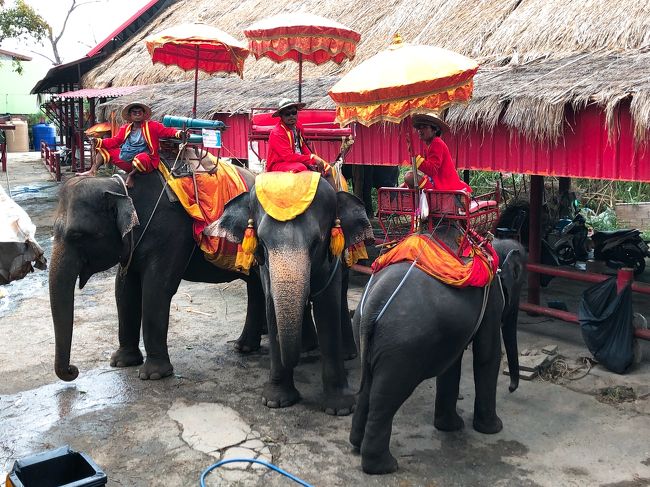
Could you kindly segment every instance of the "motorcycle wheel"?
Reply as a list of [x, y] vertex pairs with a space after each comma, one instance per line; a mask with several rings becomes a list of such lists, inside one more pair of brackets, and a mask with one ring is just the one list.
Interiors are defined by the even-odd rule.
[[576, 262], [576, 255], [573, 248], [569, 244], [564, 244], [559, 247], [555, 250], [559, 263], [562, 265], [574, 265]]
[[637, 276], [643, 273], [645, 269], [646, 265], [645, 260], [645, 256], [640, 253], [638, 249], [634, 246], [625, 245], [623, 248], [624, 258], [622, 259], [626, 266], [631, 267], [634, 271], [634, 275]]

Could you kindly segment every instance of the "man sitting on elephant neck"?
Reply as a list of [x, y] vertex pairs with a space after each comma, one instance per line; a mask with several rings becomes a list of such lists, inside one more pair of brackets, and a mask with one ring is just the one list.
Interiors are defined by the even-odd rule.
[[319, 171], [325, 175], [329, 172], [330, 167], [328, 163], [310, 150], [304, 140], [302, 133], [302, 127], [297, 120], [298, 111], [303, 108], [306, 104], [294, 102], [288, 99], [281, 99], [277, 109], [272, 116], [281, 118], [272, 130], [269, 137], [266, 167], [266, 171], [282, 171], [295, 173], [309, 170]]
[[156, 121], [150, 120], [151, 108], [140, 102], [128, 104], [122, 111], [122, 118], [129, 123], [122, 126], [114, 137], [104, 139], [94, 138], [93, 142], [97, 151], [94, 163], [89, 170], [78, 174], [80, 176], [95, 176], [98, 169], [102, 164], [111, 162], [128, 173], [126, 184], [129, 188], [133, 187], [135, 173], [148, 173], [158, 168], [160, 160], [159, 151], [159, 141], [160, 137], [180, 138], [183, 131], [173, 128], [169, 128]]
[[[416, 162], [418, 169], [418, 188], [423, 189], [450, 190], [463, 190], [471, 193], [471, 187], [459, 178], [448, 147], [440, 137], [443, 130], [448, 130], [449, 126], [434, 113], [428, 114], [416, 115], [412, 117], [413, 125], [417, 132], [419, 137], [427, 145], [426, 156], [417, 155]], [[412, 171], [405, 173], [404, 186], [412, 188], [415, 186]]]

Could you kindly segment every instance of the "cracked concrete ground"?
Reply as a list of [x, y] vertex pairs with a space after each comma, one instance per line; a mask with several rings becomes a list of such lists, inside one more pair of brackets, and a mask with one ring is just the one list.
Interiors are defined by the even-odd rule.
[[[0, 483], [16, 459], [67, 444], [89, 455], [108, 475], [108, 486], [197, 485], [201, 471], [219, 459], [243, 456], [266, 459], [315, 486], [625, 486], [650, 485], [650, 347], [643, 343], [644, 360], [626, 375], [615, 375], [597, 365], [577, 381], [566, 378], [560, 382], [522, 381], [516, 393], [507, 393], [508, 376], [500, 376], [497, 405], [505, 430], [489, 437], [467, 428], [459, 433], [441, 433], [433, 428], [434, 381], [422, 383], [396, 416], [391, 447], [401, 466], [397, 473], [381, 477], [365, 476], [347, 440], [351, 417], [331, 417], [319, 411], [320, 361], [317, 352], [304, 356], [294, 378], [304, 400], [289, 409], [269, 410], [261, 404], [261, 390], [268, 373], [269, 359], [266, 339], [261, 352], [244, 357], [235, 353], [230, 342], [239, 336], [245, 312], [245, 288], [242, 282], [214, 285], [183, 282], [172, 303], [169, 337], [170, 355], [176, 374], [162, 381], [142, 381], [137, 378], [137, 368], [113, 369], [107, 363], [117, 344], [117, 318], [113, 295], [114, 269], [94, 276], [76, 296], [72, 360], [80, 369], [80, 377], [70, 384], [58, 380], [53, 371], [54, 341], [47, 288], [47, 273], [39, 271], [2, 288], [5, 294], [0, 304]], [[27, 211], [38, 228], [37, 237], [49, 257], [51, 228], [58, 187], [49, 177], [36, 154], [10, 154], [8, 179], [17, 202]], [[556, 344], [570, 366], [588, 354], [577, 326], [520, 313], [520, 349]], [[206, 485], [277, 486], [294, 485], [277, 473], [258, 466], [232, 463], [209, 474]], [[583, 284], [556, 279], [543, 293], [544, 300], [562, 300], [575, 311]], [[467, 425], [471, 425], [473, 390], [470, 358], [465, 358], [459, 410]], [[612, 405], [598, 401], [598, 390], [616, 385], [633, 387], [637, 399]], [[352, 309], [358, 303], [365, 277], [356, 275], [349, 295]], [[359, 363], [346, 362], [351, 385], [358, 386]], [[636, 298], [635, 309], [650, 317], [648, 298]], [[5, 175], [0, 172], [0, 184], [6, 185]]]

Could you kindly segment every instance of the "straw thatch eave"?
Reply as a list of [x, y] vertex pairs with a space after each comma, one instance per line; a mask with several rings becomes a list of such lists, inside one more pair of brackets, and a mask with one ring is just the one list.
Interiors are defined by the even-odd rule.
[[[302, 74], [307, 78], [339, 76], [388, 45], [394, 32], [399, 31], [407, 42], [442, 46], [475, 58], [483, 65], [476, 78], [474, 99], [467, 106], [451, 109], [449, 119], [460, 127], [473, 124], [488, 128], [501, 121], [535, 138], [554, 141], [561, 137], [565, 105], [582, 106], [587, 103], [597, 103], [605, 108], [612, 131], [614, 127], [612, 115], [621, 99], [629, 99], [637, 140], [647, 139], [650, 126], [650, 92], [647, 54], [650, 49], [650, 3], [636, 0], [435, 0], [427, 2], [388, 0], [382, 2], [302, 1], [280, 0], [276, 1], [244, 0], [238, 3], [212, 0], [183, 0], [172, 5], [119, 50], [85, 76], [84, 86], [100, 87], [174, 82], [191, 79], [192, 75], [176, 68], [152, 64], [144, 46], [143, 37], [178, 23], [201, 21], [214, 25], [243, 40], [242, 30], [257, 20], [277, 13], [304, 10], [333, 19], [358, 30], [362, 36], [355, 59], [338, 66], [331, 63], [320, 66], [306, 65]], [[295, 83], [298, 71], [294, 63], [275, 64], [265, 59], [256, 61], [251, 57], [246, 61], [245, 76], [247, 81], [271, 77]], [[223, 105], [252, 107], [245, 96], [241, 101], [230, 104], [208, 103], [206, 113]], [[203, 74], [199, 83], [200, 91], [205, 92], [210, 79]], [[268, 88], [268, 100], [276, 100], [274, 89]]]

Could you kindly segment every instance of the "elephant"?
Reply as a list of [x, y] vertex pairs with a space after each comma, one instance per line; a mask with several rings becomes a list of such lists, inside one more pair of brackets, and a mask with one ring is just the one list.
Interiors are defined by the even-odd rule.
[[347, 301], [346, 270], [338, 257], [334, 257], [330, 251], [331, 229], [338, 217], [343, 233], [346, 247], [372, 238], [372, 230], [362, 202], [352, 194], [336, 190], [323, 178], [317, 181], [313, 199], [304, 212], [287, 221], [280, 221], [270, 216], [261, 205], [256, 192], [259, 183], [248, 193], [244, 193], [228, 202], [214, 230], [217, 235], [226, 236], [232, 241], [241, 242], [250, 219], [259, 240], [254, 255], [259, 265], [265, 300], [271, 359], [270, 376], [263, 389], [262, 402], [269, 408], [289, 407], [300, 400], [300, 395], [294, 385], [293, 370], [299, 361], [304, 303], [312, 303], [319, 347], [322, 358], [322, 378], [324, 389], [323, 408], [327, 414], [344, 415], [352, 413], [355, 401], [354, 393], [349, 390], [343, 361], [346, 341], [355, 352]]
[[[452, 287], [430, 276], [413, 265], [409, 276], [410, 262], [399, 262], [386, 267], [373, 276], [354, 315], [353, 328], [361, 350], [362, 376], [357, 406], [353, 417], [349, 440], [355, 449], [360, 449], [363, 471], [370, 474], [383, 474], [397, 471], [398, 465], [389, 448], [393, 418], [398, 409], [423, 380], [437, 376], [434, 421], [435, 428], [444, 431], [454, 431], [463, 428], [463, 421], [456, 411], [463, 351], [472, 342], [475, 394], [473, 426], [475, 430], [487, 434], [498, 433], [504, 427], [496, 412], [496, 387], [501, 357], [500, 329], [502, 330], [511, 376], [510, 392], [517, 388], [519, 371], [516, 332], [519, 295], [524, 281], [525, 253], [520, 244], [513, 240], [495, 240], [493, 244], [500, 261], [500, 285], [496, 276], [489, 287]], [[479, 324], [485, 289], [488, 293], [485, 311]]]
[[[66, 182], [59, 193], [59, 203], [55, 217], [53, 246], [49, 278], [50, 301], [55, 333], [55, 372], [60, 379], [72, 382], [79, 374], [78, 368], [70, 363], [74, 310], [74, 286], [78, 277], [80, 290], [92, 275], [120, 264], [115, 287], [119, 327], [119, 348], [111, 355], [110, 364], [116, 368], [143, 364], [143, 356], [139, 346], [141, 328], [147, 359], [139, 370], [140, 379], [158, 379], [171, 375], [173, 371], [168, 352], [167, 337], [171, 301], [182, 279], [198, 282], [219, 283], [242, 279], [247, 283], [248, 300], [247, 315], [243, 332], [235, 344], [242, 352], [259, 348], [261, 332], [265, 322], [265, 314], [262, 288], [258, 273], [252, 272], [248, 275], [221, 269], [205, 260], [194, 239], [192, 229], [193, 221], [179, 202], [170, 200], [164, 193], [165, 189], [162, 179], [157, 173], [138, 175], [136, 186], [128, 191], [122, 180], [115, 177], [77, 177]], [[254, 183], [254, 175], [245, 168], [237, 168], [249, 189]], [[142, 224], [136, 224], [138, 216]]]

